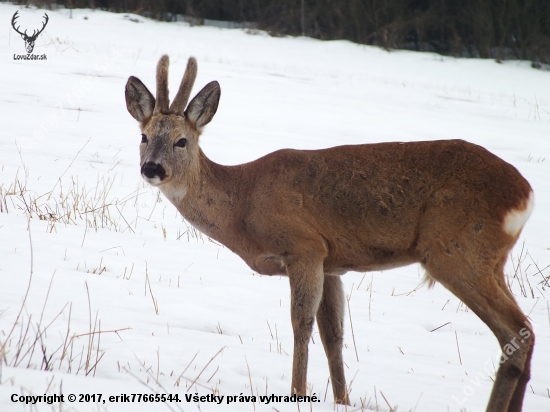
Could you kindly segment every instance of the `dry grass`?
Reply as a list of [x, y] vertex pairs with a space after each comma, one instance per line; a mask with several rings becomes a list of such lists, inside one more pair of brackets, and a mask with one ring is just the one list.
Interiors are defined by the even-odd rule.
[[[101, 331], [101, 321], [96, 313], [93, 323], [91, 305], [88, 293], [89, 324], [89, 332], [77, 334], [71, 331], [72, 302], [65, 304], [59, 312], [47, 324], [44, 315], [55, 274], [52, 275], [40, 316], [38, 320], [33, 319], [33, 314], [27, 314], [26, 303], [31, 289], [34, 271], [34, 261], [30, 215], [28, 215], [28, 230], [30, 249], [30, 269], [28, 285], [20, 307], [15, 319], [9, 331], [2, 331], [0, 342], [0, 364], [15, 367], [22, 367], [49, 371], [58, 370], [78, 374], [82, 372], [86, 375], [95, 374], [98, 365], [104, 354], [100, 349], [101, 333], [116, 333], [127, 328], [105, 331]], [[61, 329], [58, 324], [60, 319], [66, 319], [66, 332], [64, 336], [60, 336], [61, 340], [52, 347], [53, 339], [49, 338], [47, 344], [45, 339], [49, 330], [56, 329]], [[51, 335], [56, 335], [52, 331]]]
[[[138, 219], [145, 219], [138, 214], [140, 195], [147, 193], [143, 182], [133, 192], [122, 198], [117, 198], [113, 189], [116, 176], [99, 176], [92, 187], [82, 184], [77, 177], [63, 178], [65, 172], [50, 191], [40, 194], [28, 187], [28, 171], [23, 164], [11, 181], [0, 182], [0, 213], [26, 216], [30, 247], [30, 270], [27, 288], [14, 319], [5, 320], [4, 327], [0, 332], [0, 365], [49, 371], [57, 370], [68, 373], [94, 376], [105, 352], [101, 349], [102, 338], [107, 334], [118, 333], [129, 328], [102, 330], [98, 312], [93, 312], [87, 285], [88, 299], [88, 330], [76, 330], [71, 323], [73, 312], [73, 303], [67, 303], [50, 318], [46, 311], [55, 272], [52, 276], [40, 314], [30, 313], [27, 307], [29, 293], [33, 280], [33, 260], [31, 222], [35, 220], [46, 222], [46, 233], [57, 233], [59, 225], [75, 225], [84, 226], [83, 245], [87, 232], [105, 230], [120, 232], [134, 232]], [[205, 242], [201, 234], [185, 224], [184, 232], [177, 233], [177, 238]], [[153, 301], [155, 313], [159, 313], [158, 303], [153, 294], [147, 272], [146, 285]], [[89, 269], [89, 273], [100, 274], [106, 270], [101, 259], [97, 268]], [[148, 213], [150, 221], [157, 203], [161, 202], [159, 195]], [[124, 278], [130, 279], [134, 269], [133, 265], [123, 274]], [[135, 217], [128, 220], [124, 214]], [[1, 314], [4, 318], [9, 315], [5, 312]]]
[[550, 286], [550, 265], [541, 268], [525, 248], [525, 243], [523, 243], [519, 255], [515, 256], [510, 256], [510, 262], [512, 263], [513, 273], [506, 273], [506, 279], [507, 285], [512, 292], [525, 297], [529, 297], [534, 299], [544, 295], [546, 288]]
[[113, 201], [109, 195], [115, 178], [98, 178], [96, 186], [90, 189], [79, 183], [78, 178], [71, 178], [67, 188], [61, 182], [53, 189], [57, 192], [52, 191], [39, 195], [27, 188], [26, 180], [21, 181], [16, 174], [13, 183], [6, 185], [0, 185], [0, 212], [5, 213], [15, 210], [25, 211], [31, 219], [35, 218], [48, 222], [48, 231], [53, 232], [58, 224], [75, 224], [79, 221], [84, 221], [88, 229], [96, 230], [103, 228], [119, 231], [130, 225], [123, 225], [119, 220], [124, 220], [120, 213], [113, 213], [113, 209], [122, 204], [122, 202]]
[[[90, 187], [80, 183], [77, 177], [72, 176], [65, 181], [60, 177], [56, 185], [51, 191], [41, 194], [27, 187], [27, 171], [22, 179], [17, 173], [12, 182], [4, 184], [0, 183], [0, 213], [11, 213], [15, 211], [23, 211], [32, 219], [37, 219], [47, 222], [47, 232], [51, 233], [56, 231], [57, 224], [72, 225], [85, 224], [84, 236], [82, 240], [83, 246], [88, 232], [104, 229], [120, 232], [130, 232], [135, 233], [137, 222], [145, 217], [138, 215], [137, 206], [139, 198], [147, 190], [152, 190], [142, 183], [132, 192], [122, 198], [116, 197], [113, 193], [113, 186], [117, 176], [98, 177], [94, 186]], [[184, 228], [175, 233], [176, 240], [184, 240], [205, 243], [203, 235], [183, 219]], [[156, 199], [146, 220], [150, 221], [157, 204], [163, 202], [158, 191]], [[163, 226], [162, 235], [166, 239], [168, 235], [167, 230]], [[132, 220], [126, 216], [135, 214]], [[132, 208], [134, 213], [128, 212], [128, 208]], [[207, 241], [213, 241], [207, 237]]]
[[[130, 328], [122, 328], [114, 330], [101, 330], [101, 321], [96, 314], [90, 325], [90, 330], [83, 333], [77, 333], [71, 330], [71, 324], [72, 304], [68, 303], [47, 323], [43, 319], [44, 312], [42, 312], [39, 319], [35, 320], [32, 314], [26, 314], [23, 303], [21, 312], [12, 325], [12, 330], [6, 334], [1, 334], [6, 337], [0, 340], [0, 364], [14, 367], [20, 367], [50, 371], [58, 370], [74, 374], [95, 375], [99, 363], [102, 359], [104, 354], [100, 347], [102, 333], [117, 333]], [[56, 342], [51, 336], [59, 335], [52, 330], [60, 330], [65, 328], [65, 334]], [[60, 319], [66, 319], [64, 326], [60, 325]], [[50, 330], [50, 336], [47, 342], [45, 341]], [[47, 300], [43, 303], [45, 308]]]

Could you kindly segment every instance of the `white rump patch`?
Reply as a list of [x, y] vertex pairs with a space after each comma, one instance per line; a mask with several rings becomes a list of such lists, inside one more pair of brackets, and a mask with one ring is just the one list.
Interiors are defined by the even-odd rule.
[[521, 230], [529, 218], [533, 210], [534, 206], [534, 194], [532, 190], [523, 208], [515, 209], [510, 210], [505, 217], [503, 225], [503, 230], [508, 234], [515, 237]]

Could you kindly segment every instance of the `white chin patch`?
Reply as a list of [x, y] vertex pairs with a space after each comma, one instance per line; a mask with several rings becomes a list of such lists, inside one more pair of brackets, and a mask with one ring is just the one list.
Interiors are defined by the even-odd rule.
[[180, 187], [176, 187], [168, 185], [163, 185], [159, 187], [161, 191], [172, 203], [177, 203], [181, 201], [186, 196], [188, 188], [187, 186], [183, 187], [179, 186]]
[[534, 194], [535, 193], [531, 192], [528, 199], [525, 202], [520, 208], [511, 210], [506, 214], [503, 225], [503, 230], [511, 236], [517, 236], [529, 218], [533, 210], [534, 206]]
[[150, 178], [144, 175], [142, 175], [142, 178], [148, 183], [154, 186], [156, 186], [160, 184], [161, 183], [161, 179], [157, 176]]

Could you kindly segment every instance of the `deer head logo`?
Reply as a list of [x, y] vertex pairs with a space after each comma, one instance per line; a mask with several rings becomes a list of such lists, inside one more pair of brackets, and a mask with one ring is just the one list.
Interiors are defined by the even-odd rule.
[[34, 48], [35, 42], [37, 38], [42, 32], [46, 26], [49, 20], [48, 14], [44, 13], [44, 18], [45, 20], [41, 29], [39, 30], [34, 30], [32, 35], [27, 35], [27, 29], [23, 32], [19, 31], [19, 26], [15, 27], [16, 20], [19, 16], [17, 10], [12, 18], [12, 26], [17, 33], [21, 35], [21, 36], [25, 42], [25, 46], [28, 54], [32, 53]]

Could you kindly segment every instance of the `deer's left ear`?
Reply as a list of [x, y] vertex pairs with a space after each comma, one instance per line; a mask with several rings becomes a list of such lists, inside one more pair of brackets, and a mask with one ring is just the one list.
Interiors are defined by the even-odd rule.
[[130, 114], [143, 125], [145, 123], [149, 120], [152, 115], [155, 105], [155, 99], [151, 93], [146, 87], [138, 78], [131, 76], [127, 82], [125, 90], [125, 95], [127, 108]]
[[217, 111], [218, 103], [220, 98], [221, 90], [218, 81], [213, 81], [206, 85], [193, 99], [189, 104], [185, 112], [188, 119], [193, 123], [197, 129], [200, 129], [210, 122]]

